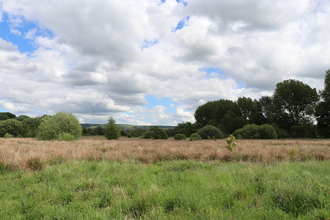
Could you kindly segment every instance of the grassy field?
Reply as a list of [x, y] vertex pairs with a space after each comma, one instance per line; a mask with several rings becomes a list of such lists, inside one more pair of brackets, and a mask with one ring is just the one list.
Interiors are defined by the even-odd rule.
[[321, 219], [330, 219], [330, 140], [259, 140], [237, 141], [238, 147], [233, 153], [225, 149], [225, 140], [190, 141], [158, 140], [122, 139], [116, 141], [109, 141], [102, 138], [85, 138], [74, 142], [54, 141], [39, 141], [32, 139], [17, 139], [0, 139], [0, 219]]

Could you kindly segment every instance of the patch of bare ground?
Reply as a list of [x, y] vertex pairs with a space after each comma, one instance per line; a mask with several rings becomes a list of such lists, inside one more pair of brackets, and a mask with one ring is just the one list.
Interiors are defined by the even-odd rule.
[[20, 169], [31, 169], [31, 162], [36, 161], [44, 166], [71, 160], [108, 160], [122, 162], [128, 162], [139, 161], [145, 163], [150, 163], [167, 160], [185, 160], [208, 161], [216, 160], [225, 162], [242, 161], [269, 163], [285, 161], [330, 160], [330, 140], [237, 140], [237, 148], [232, 152], [225, 148], [226, 144], [225, 140], [177, 141], [172, 139], [164, 140], [153, 140], [131, 139], [124, 138], [117, 140], [108, 140], [101, 138], [85, 138], [75, 141], [43, 141], [26, 138], [27, 139], [16, 138], [6, 139], [2, 138], [0, 141], [0, 165], [3, 164]]

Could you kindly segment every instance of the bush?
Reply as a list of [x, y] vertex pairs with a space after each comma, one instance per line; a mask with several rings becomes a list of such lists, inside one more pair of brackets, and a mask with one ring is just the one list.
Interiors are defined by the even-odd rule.
[[117, 122], [111, 117], [109, 117], [107, 125], [106, 123], [104, 127], [104, 131], [105, 137], [109, 140], [113, 139], [115, 140], [119, 139], [121, 132], [121, 131], [118, 125], [114, 124]]
[[201, 140], [202, 139], [198, 133], [194, 133], [190, 135], [190, 141]]
[[60, 140], [67, 141], [71, 141], [75, 140], [75, 137], [69, 133], [63, 133], [59, 135], [58, 139]]
[[198, 130], [198, 132], [197, 132], [202, 139], [219, 139], [223, 137], [221, 130], [216, 127], [212, 125], [208, 125]]
[[186, 136], [183, 134], [176, 134], [175, 136], [174, 134], [174, 139], [177, 140], [186, 140]]
[[44, 118], [38, 128], [38, 131], [36, 136], [38, 139], [45, 140], [51, 140], [58, 139], [65, 133], [72, 135], [74, 139], [78, 139], [81, 137], [82, 133], [82, 128], [80, 124], [78, 119], [72, 114], [70, 113], [60, 112], [58, 113], [57, 113], [53, 116], [49, 116]]
[[151, 126], [145, 133], [142, 138], [147, 139], [168, 139], [168, 136], [166, 132], [162, 129], [157, 126]]
[[275, 129], [272, 125], [266, 124], [262, 124], [264, 125], [259, 126], [259, 130], [258, 131], [260, 135], [260, 138], [263, 139], [277, 139], [277, 134]]
[[238, 129], [232, 134], [236, 137], [238, 137], [244, 139], [259, 139], [260, 137], [259, 130], [259, 126], [254, 124], [248, 124], [243, 127], [244, 128]]
[[8, 133], [7, 132], [4, 136], [4, 138], [13, 138], [14, 136]]

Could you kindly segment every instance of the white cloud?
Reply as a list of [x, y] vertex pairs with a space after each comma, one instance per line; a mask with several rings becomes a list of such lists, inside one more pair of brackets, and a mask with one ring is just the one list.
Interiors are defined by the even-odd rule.
[[[18, 47], [7, 39], [0, 39], [0, 99], [10, 100], [1, 104], [14, 113], [21, 113], [25, 108], [26, 114], [38, 110], [49, 113], [60, 111], [74, 112], [81, 121], [106, 123], [108, 117], [112, 116], [120, 123], [145, 124], [174, 124], [184, 121], [193, 121], [193, 114], [196, 107], [208, 101], [220, 99], [236, 99], [243, 96], [255, 98], [271, 94], [278, 82], [290, 78], [298, 79], [318, 89], [322, 89], [325, 70], [330, 67], [330, 43], [327, 39], [330, 33], [328, 22], [330, 18], [330, 3], [325, 1], [292, 0], [288, 1], [235, 0], [231, 1], [189, 0], [187, 5], [171, 0], [165, 2], [145, 0], [109, 1], [100, 0], [64, 1], [51, 0], [47, 1], [28, 0], [24, 1], [4, 0], [0, 4], [0, 17], [3, 12], [8, 14], [11, 31], [32, 41], [35, 50], [28, 54], [19, 52]], [[157, 106], [149, 109], [145, 98], [146, 94], [162, 97], [168, 97], [178, 103], [175, 112], [168, 112], [164, 106]], [[199, 70], [206, 67], [220, 68], [221, 74], [208, 74]], [[26, 21], [34, 23], [38, 26], [21, 33]], [[173, 31], [179, 21], [189, 16], [182, 29]]]

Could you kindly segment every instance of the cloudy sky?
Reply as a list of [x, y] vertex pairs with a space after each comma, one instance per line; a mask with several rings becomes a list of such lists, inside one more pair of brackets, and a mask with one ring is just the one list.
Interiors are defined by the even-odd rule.
[[171, 125], [187, 121], [194, 122], [194, 110], [204, 102], [222, 99], [236, 100], [243, 96], [257, 99], [264, 95], [271, 95], [277, 83], [290, 78], [300, 80], [314, 88], [323, 89], [325, 70], [330, 69], [330, 1], [324, 0], [132, 0], [0, 0], [0, 111], [8, 111], [18, 115], [26, 114], [33, 117], [44, 114], [53, 114], [60, 111], [73, 113], [84, 123], [106, 123], [110, 115], [119, 123]]

